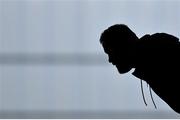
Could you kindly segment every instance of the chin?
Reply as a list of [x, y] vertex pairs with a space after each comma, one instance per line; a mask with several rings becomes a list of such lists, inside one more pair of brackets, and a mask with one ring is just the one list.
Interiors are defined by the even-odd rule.
[[131, 69], [132, 68], [126, 67], [124, 68], [116, 66], [118, 70], [119, 73], [122, 74], [129, 72]]

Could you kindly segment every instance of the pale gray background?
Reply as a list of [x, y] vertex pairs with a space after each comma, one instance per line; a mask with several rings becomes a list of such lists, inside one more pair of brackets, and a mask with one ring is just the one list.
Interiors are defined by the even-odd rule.
[[[10, 60], [10, 62], [5, 64], [2, 62], [0, 65], [0, 110], [2, 114], [0, 117], [8, 118], [8, 116], [17, 118], [23, 116], [22, 111], [24, 111], [25, 116], [30, 118], [34, 115], [36, 117], [49, 117], [46, 113], [51, 114], [51, 117], [64, 118], [74, 118], [83, 116], [86, 118], [97, 117], [104, 118], [112, 118], [116, 116], [118, 118], [169, 118], [180, 118], [174, 111], [153, 92], [154, 99], [158, 109], [156, 110], [152, 103], [146, 83], [143, 84], [148, 106], [146, 107], [143, 101], [140, 89], [140, 80], [131, 75], [131, 72], [123, 75], [120, 75], [115, 68], [107, 62], [107, 57], [104, 53], [99, 41], [99, 37], [103, 30], [112, 25], [118, 23], [122, 23], [126, 24], [140, 37], [148, 33], [165, 32], [180, 37], [180, 1], [176, 0], [0, 0], [0, 54], [12, 56], [16, 56], [13, 61], [11, 57], [5, 59], [5, 61]], [[17, 55], [20, 54], [27, 55], [32, 54], [31, 59], [35, 53], [39, 55], [44, 54], [55, 54], [55, 58], [59, 55], [87, 55], [83, 57], [68, 57], [64, 58], [58, 57], [59, 63], [51, 64], [43, 64], [31, 62], [28, 64], [24, 63], [20, 64]], [[92, 57], [87, 58], [88, 55], [92, 55], [94, 59], [98, 58], [99, 62], [91, 62]], [[54, 116], [52, 111], [57, 112]], [[85, 62], [83, 65], [79, 61]], [[71, 58], [70, 62], [66, 62]], [[86, 114], [82, 113], [86, 110]], [[40, 63], [43, 59], [40, 58]], [[62, 59], [66, 64], [63, 64]], [[86, 62], [89, 58], [89, 62]]]

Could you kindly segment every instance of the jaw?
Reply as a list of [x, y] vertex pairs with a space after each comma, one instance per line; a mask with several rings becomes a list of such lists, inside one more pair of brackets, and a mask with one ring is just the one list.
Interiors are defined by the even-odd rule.
[[130, 67], [124, 67], [117, 65], [116, 66], [116, 67], [119, 73], [122, 74], [129, 72], [131, 69]]

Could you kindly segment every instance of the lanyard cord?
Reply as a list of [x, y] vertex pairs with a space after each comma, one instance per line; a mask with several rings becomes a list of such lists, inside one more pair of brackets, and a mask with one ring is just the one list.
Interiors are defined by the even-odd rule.
[[155, 102], [154, 102], [151, 90], [150, 86], [149, 88], [151, 99], [154, 105], [155, 109], [157, 109]]
[[[147, 106], [147, 104], [145, 98], [143, 88], [143, 84], [141, 79], [140, 83], [141, 81], [141, 88], [143, 99], [145, 105]], [[157, 108], [153, 98], [151, 90], [151, 89], [150, 85], [149, 88], [151, 99], [155, 108], [156, 110]], [[148, 83], [147, 86], [148, 88]]]
[[145, 105], [147, 106], [147, 105], [144, 94], [143, 87], [142, 80], [140, 81], [141, 83], [141, 88], [143, 99]]

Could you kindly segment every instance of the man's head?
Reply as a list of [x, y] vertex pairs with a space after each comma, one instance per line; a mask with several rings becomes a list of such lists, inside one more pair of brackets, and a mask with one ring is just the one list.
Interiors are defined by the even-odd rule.
[[102, 45], [104, 49], [105, 53], [107, 53], [109, 57], [109, 62], [116, 66], [119, 72], [121, 73], [125, 73], [131, 70], [132, 66], [131, 55], [133, 43], [134, 44], [138, 38], [135, 34], [135, 33], [130, 30], [126, 25], [121, 24], [117, 24], [110, 27], [103, 32], [100, 38], [100, 42]]

